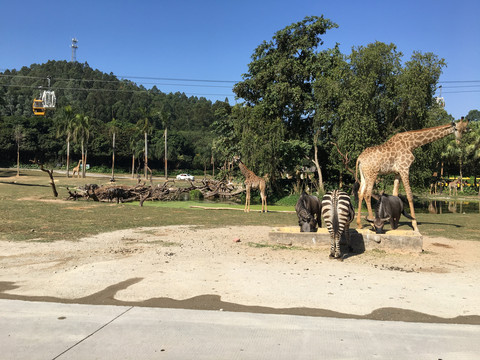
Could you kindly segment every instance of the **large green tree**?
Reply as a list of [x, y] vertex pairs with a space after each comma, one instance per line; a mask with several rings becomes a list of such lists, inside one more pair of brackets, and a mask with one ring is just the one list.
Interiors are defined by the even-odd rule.
[[316, 102], [313, 86], [316, 77], [322, 64], [317, 49], [323, 42], [320, 36], [325, 34], [328, 30], [338, 27], [335, 23], [323, 17], [310, 16], [275, 33], [271, 41], [265, 41], [256, 48], [252, 56], [252, 61], [248, 66], [248, 73], [243, 75], [243, 80], [235, 85], [233, 90], [237, 96], [246, 100], [246, 108], [238, 119], [243, 119], [249, 126], [241, 126], [242, 142], [241, 152], [243, 156], [252, 156], [253, 162], [262, 164], [269, 171], [273, 178], [281, 171], [282, 165], [278, 152], [280, 148], [285, 149], [284, 154], [292, 153], [293, 148], [287, 149], [290, 140], [311, 140], [312, 132], [312, 122], [314, 117]]

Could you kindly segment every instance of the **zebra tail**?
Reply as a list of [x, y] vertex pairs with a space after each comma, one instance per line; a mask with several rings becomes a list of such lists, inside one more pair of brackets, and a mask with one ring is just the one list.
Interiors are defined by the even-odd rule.
[[338, 234], [339, 230], [339, 224], [338, 215], [337, 206], [333, 206], [332, 211], [333, 212], [332, 225], [334, 233], [334, 234]]

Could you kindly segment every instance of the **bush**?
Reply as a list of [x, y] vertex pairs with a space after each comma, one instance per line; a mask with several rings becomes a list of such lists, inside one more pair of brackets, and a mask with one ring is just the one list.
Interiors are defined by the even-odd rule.
[[278, 200], [275, 204], [275, 205], [284, 206], [295, 206], [300, 196], [301, 195], [294, 194], [282, 198]]
[[189, 192], [189, 196], [190, 200], [201, 200], [203, 199], [203, 195], [201, 191], [199, 190], [192, 190]]

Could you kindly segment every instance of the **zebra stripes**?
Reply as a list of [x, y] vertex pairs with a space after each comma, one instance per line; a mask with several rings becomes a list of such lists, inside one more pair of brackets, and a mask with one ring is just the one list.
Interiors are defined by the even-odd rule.
[[351, 248], [350, 243], [349, 226], [355, 217], [355, 213], [348, 194], [339, 190], [335, 190], [326, 193], [322, 200], [322, 215], [327, 228], [331, 237], [330, 257], [333, 258], [342, 259], [342, 256], [340, 248], [340, 238], [344, 232], [348, 247]]

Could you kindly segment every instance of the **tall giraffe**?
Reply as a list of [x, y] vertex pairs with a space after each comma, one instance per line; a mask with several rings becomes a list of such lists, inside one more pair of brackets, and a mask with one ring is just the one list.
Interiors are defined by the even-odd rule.
[[256, 175], [253, 171], [249, 170], [241, 160], [239, 156], [234, 156], [233, 159], [235, 163], [239, 166], [240, 170], [245, 178], [244, 183], [246, 187], [246, 201], [245, 205], [244, 212], [250, 212], [250, 197], [251, 189], [259, 189], [262, 202], [262, 212], [268, 212], [267, 207], [266, 184], [265, 179]]
[[400, 133], [397, 134], [381, 145], [370, 147], [364, 150], [357, 159], [355, 176], [358, 183], [357, 170], [359, 170], [361, 180], [359, 194], [357, 221], [357, 228], [362, 228], [361, 219], [361, 209], [362, 201], [365, 197], [368, 213], [368, 218], [373, 219], [373, 214], [371, 204], [371, 198], [373, 186], [378, 175], [383, 174], [395, 173], [395, 178], [393, 191], [393, 195], [398, 196], [399, 184], [400, 179], [401, 179], [405, 189], [410, 209], [410, 213], [413, 218], [412, 225], [415, 231], [418, 231], [417, 220], [416, 222], [413, 201], [413, 197], [409, 182], [409, 169], [414, 160], [413, 150], [421, 146], [439, 139], [454, 133], [457, 142], [459, 142], [468, 125], [468, 119], [464, 121], [463, 117], [459, 122], [430, 128]]

